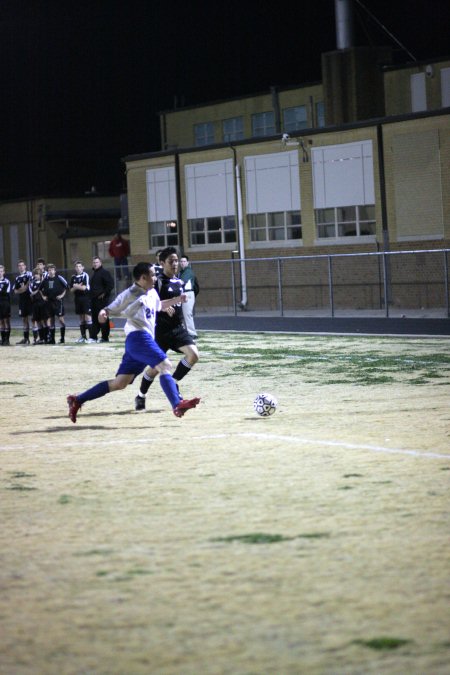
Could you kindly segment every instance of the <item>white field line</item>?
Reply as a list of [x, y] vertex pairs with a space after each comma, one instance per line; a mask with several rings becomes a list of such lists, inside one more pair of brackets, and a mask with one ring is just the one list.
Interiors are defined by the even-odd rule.
[[[190, 440], [206, 440], [242, 438], [252, 438], [265, 441], [279, 441], [290, 444], [309, 445], [342, 448], [352, 450], [365, 450], [370, 452], [374, 452], [390, 454], [398, 454], [424, 458], [439, 459], [450, 459], [450, 454], [445, 454], [434, 452], [428, 452], [417, 450], [398, 448], [388, 448], [383, 446], [351, 443], [336, 441], [331, 441], [316, 439], [311, 439], [294, 436], [290, 436], [271, 434], [253, 433], [224, 433], [190, 436]], [[118, 440], [118, 439], [110, 440], [95, 440], [95, 446], [106, 445], [117, 445], [129, 446], [129, 439]], [[23, 443], [19, 446], [10, 445], [0, 446], [0, 452], [5, 452], [23, 449]], [[93, 445], [90, 440], [84, 441], [78, 438], [76, 440], [76, 447]], [[149, 444], [149, 438], [142, 438], [140, 439], [133, 439], [133, 444]], [[58, 443], [58, 447], [65, 447], [74, 448], [74, 441], [64, 443]]]
[[450, 459], [450, 454], [443, 454], [431, 452], [426, 452], [418, 450], [411, 450], [399, 448], [388, 448], [381, 446], [349, 443], [338, 441], [328, 441], [317, 439], [310, 439], [292, 436], [253, 433], [226, 434], [222, 434], [202, 436], [191, 436], [192, 440], [197, 439], [211, 440], [217, 438], [230, 438], [234, 437], [251, 438], [268, 441], [279, 441], [291, 443], [332, 447], [337, 447], [354, 450], [363, 450], [391, 454], [399, 454], [430, 458], [446, 459]]

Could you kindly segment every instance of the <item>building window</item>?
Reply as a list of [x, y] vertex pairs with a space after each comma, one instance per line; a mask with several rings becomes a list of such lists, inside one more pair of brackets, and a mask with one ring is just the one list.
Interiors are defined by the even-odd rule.
[[315, 106], [316, 118], [316, 126], [320, 128], [321, 127], [325, 127], [325, 111], [324, 102], [320, 101], [322, 102], [317, 102]]
[[441, 103], [442, 107], [450, 107], [450, 68], [442, 68], [440, 72], [441, 82]]
[[252, 135], [255, 137], [275, 135], [275, 129], [274, 114], [272, 110], [268, 112], [252, 114]]
[[235, 117], [229, 119], [223, 120], [223, 141], [227, 142], [244, 139], [243, 124], [243, 117]]
[[375, 235], [375, 205], [357, 205], [355, 206], [350, 206], [315, 209], [315, 217], [318, 239], [331, 238], [335, 239], [350, 236], [357, 237], [370, 236]]
[[371, 139], [357, 142], [319, 147], [311, 149], [311, 160], [313, 172], [313, 192], [317, 240], [334, 244], [347, 237], [371, 237], [371, 242], [376, 235], [375, 220], [375, 197], [373, 163], [373, 151]]
[[288, 212], [274, 212], [254, 214], [249, 214], [248, 219], [250, 231], [250, 238], [252, 242], [268, 242], [281, 241], [302, 240], [301, 214], [298, 210]]
[[150, 249], [159, 248], [163, 248], [169, 245], [178, 246], [177, 208], [176, 199], [176, 187], [175, 168], [171, 166], [148, 169], [146, 173], [147, 191], [147, 213], [149, 244]]
[[302, 129], [307, 128], [308, 124], [307, 117], [307, 110], [305, 105], [298, 106], [289, 108], [283, 110], [283, 130], [286, 132], [290, 132]]
[[188, 221], [190, 244], [191, 247], [198, 246], [203, 246], [215, 244], [220, 244], [235, 243], [237, 239], [235, 216], [221, 216], [219, 217], [209, 217], [192, 219]]
[[418, 73], [410, 75], [411, 101], [411, 112], [417, 112], [427, 110], [426, 81], [425, 73]]
[[214, 124], [211, 122], [204, 123], [194, 124], [194, 138], [195, 146], [201, 146], [213, 144], [215, 142], [214, 131]]
[[178, 246], [178, 225], [176, 221], [159, 221], [155, 222], [149, 223], [149, 236], [150, 248], [153, 249], [164, 248], [168, 246]]

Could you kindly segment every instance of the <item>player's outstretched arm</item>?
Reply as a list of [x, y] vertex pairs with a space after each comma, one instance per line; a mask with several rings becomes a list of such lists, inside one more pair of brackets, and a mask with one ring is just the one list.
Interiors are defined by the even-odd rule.
[[170, 307], [174, 306], [180, 303], [186, 303], [187, 301], [187, 295], [184, 293], [180, 295], [173, 298], [162, 300], [161, 301], [161, 310], [163, 311]]

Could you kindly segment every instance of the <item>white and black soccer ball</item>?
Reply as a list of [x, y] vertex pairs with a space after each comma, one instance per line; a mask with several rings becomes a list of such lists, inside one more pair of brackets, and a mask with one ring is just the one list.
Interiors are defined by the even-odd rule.
[[262, 417], [267, 417], [273, 415], [276, 410], [277, 406], [277, 400], [272, 394], [266, 393], [260, 393], [255, 397], [253, 404], [254, 409], [257, 414]]

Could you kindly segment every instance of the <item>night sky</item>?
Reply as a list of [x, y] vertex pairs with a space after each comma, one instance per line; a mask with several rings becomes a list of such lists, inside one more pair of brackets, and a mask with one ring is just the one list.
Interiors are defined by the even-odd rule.
[[[0, 199], [46, 195], [81, 195], [94, 184], [103, 195], [117, 193], [126, 187], [121, 158], [129, 154], [159, 150], [159, 124], [157, 112], [177, 105], [190, 105], [264, 91], [273, 85], [293, 85], [320, 80], [320, 54], [336, 49], [334, 0], [271, 2], [238, 1], [110, 0], [2, 0], [0, 7], [0, 44], [2, 85]], [[450, 55], [448, 32], [448, 0], [362, 0], [364, 6], [419, 60]], [[357, 3], [356, 8], [357, 44], [394, 44]], [[411, 60], [405, 52], [397, 51], [396, 60], [400, 63]]]

